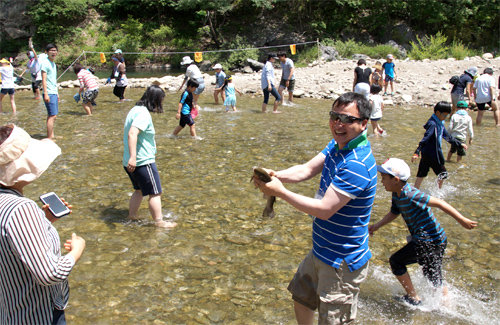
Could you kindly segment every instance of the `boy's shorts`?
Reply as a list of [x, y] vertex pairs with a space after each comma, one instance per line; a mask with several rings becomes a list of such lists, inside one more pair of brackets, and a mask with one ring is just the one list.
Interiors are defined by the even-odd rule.
[[406, 265], [417, 263], [422, 266], [422, 270], [425, 277], [436, 287], [442, 286], [442, 261], [447, 244], [446, 240], [442, 243], [436, 243], [411, 239], [409, 243], [392, 255], [389, 260], [393, 275], [400, 276], [406, 273], [407, 269]]
[[[466, 151], [463, 146], [458, 146], [453, 143], [452, 142], [450, 152], [453, 153], [457, 152], [457, 155], [460, 156], [464, 156], [466, 155]], [[462, 145], [463, 142], [464, 143], [466, 142], [459, 139], [458, 139]]]
[[49, 94], [49, 103], [48, 103], [44, 101], [44, 103], [46, 107], [48, 116], [54, 116], [58, 114], [58, 95], [56, 94]]
[[14, 95], [15, 91], [15, 89], [13, 88], [2, 88], [0, 91], [1, 94], [5, 95], [9, 94], [7, 95]]
[[97, 98], [99, 91], [98, 89], [91, 89], [93, 90], [88, 90], [83, 93], [82, 100], [83, 104], [92, 103], [93, 103], [96, 98]]
[[187, 123], [188, 126], [192, 126], [195, 123], [191, 115], [192, 114], [181, 114], [180, 121], [179, 120], [179, 124], [183, 129]]
[[447, 174], [446, 168], [445, 168], [444, 164], [439, 164], [435, 159], [431, 159], [424, 155], [422, 155], [419, 165], [416, 177], [426, 177], [428, 174], [430, 168], [432, 168], [434, 172], [438, 176], [442, 174], [442, 175]]
[[324, 263], [315, 256], [311, 250], [299, 266], [297, 271], [287, 289], [292, 293], [292, 299], [312, 310], [318, 309], [319, 315], [318, 324], [338, 324], [342, 320], [347, 323], [355, 319], [357, 310], [357, 302], [360, 284], [366, 279], [368, 272], [368, 262], [358, 270], [350, 272], [346, 263], [342, 262], [341, 266], [337, 269]]
[[145, 165], [137, 166], [131, 174], [124, 165], [124, 168], [130, 179], [132, 183], [134, 190], [141, 190], [142, 195], [144, 196], [161, 194], [162, 190], [158, 171], [157, 167], [155, 163]]
[[478, 110], [482, 111], [487, 110], [489, 109], [487, 107], [486, 109], [486, 104], [488, 104], [490, 108], [492, 103], [490, 100], [489, 102], [485, 103], [476, 103], [477, 105]]
[[199, 85], [193, 92], [193, 94], [199, 95], [204, 91], [205, 87], [204, 79], [202, 78], [200, 78], [196, 80]]
[[386, 75], [385, 78], [385, 82], [391, 82], [395, 79], [393, 77]]
[[32, 89], [34, 93], [35, 93], [38, 88], [39, 90], [42, 81], [41, 80], [37, 80], [33, 82], [32, 83]]
[[288, 91], [293, 93], [294, 89], [295, 81], [295, 79], [289, 80], [289, 85], [290, 86], [286, 87], [286, 84], [287, 80], [283, 79], [281, 79], [279, 87], [282, 88], [287, 88], [287, 89]]

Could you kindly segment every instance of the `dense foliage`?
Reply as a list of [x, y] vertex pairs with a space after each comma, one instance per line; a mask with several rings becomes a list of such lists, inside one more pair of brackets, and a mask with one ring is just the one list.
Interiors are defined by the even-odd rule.
[[[53, 41], [75, 47], [108, 51], [118, 47], [128, 51], [163, 50], [226, 49], [236, 45], [251, 45], [255, 46], [272, 45], [285, 41], [313, 40], [317, 38], [334, 40], [349, 53], [349, 46], [357, 51], [365, 45], [364, 52], [374, 51], [378, 54], [390, 51], [387, 47], [373, 50], [373, 45], [385, 43], [391, 39], [402, 45], [414, 44], [411, 52], [415, 58], [425, 54], [425, 48], [432, 46], [447, 46], [447, 50], [441, 53], [462, 55], [469, 48], [494, 51], [499, 49], [500, 0], [286, 0], [220, 0], [216, 1], [194, 0], [39, 0], [32, 2], [29, 11], [36, 29], [35, 41], [40, 45]], [[226, 60], [236, 60], [236, 54], [231, 58], [226, 54]], [[444, 39], [446, 44], [434, 44]]]

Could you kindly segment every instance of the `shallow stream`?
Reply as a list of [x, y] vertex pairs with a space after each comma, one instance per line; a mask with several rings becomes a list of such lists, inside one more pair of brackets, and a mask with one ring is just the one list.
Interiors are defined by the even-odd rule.
[[[72, 324], [295, 324], [295, 319], [290, 296], [286, 288], [299, 263], [311, 248], [311, 218], [278, 199], [275, 219], [265, 219], [261, 216], [265, 201], [249, 181], [253, 165], [281, 169], [310, 159], [327, 144], [331, 137], [328, 125], [328, 114], [332, 101], [297, 99], [294, 107], [284, 106], [281, 114], [260, 114], [261, 97], [238, 96], [238, 113], [224, 113], [223, 106], [214, 106], [211, 94], [203, 94], [200, 101], [201, 111], [197, 121], [197, 133], [203, 140], [192, 140], [187, 129], [182, 131], [179, 138], [169, 136], [179, 121], [174, 118], [180, 94], [168, 94], [164, 103], [165, 113], [153, 115], [158, 150], [157, 161], [163, 188], [162, 203], [165, 216], [179, 224], [174, 230], [163, 230], [154, 228], [145, 200], [140, 210], [141, 222], [127, 222], [128, 200], [133, 190], [121, 164], [123, 123], [128, 111], [143, 93], [143, 89], [127, 89], [126, 96], [134, 100], [118, 104], [109, 87], [100, 91], [94, 116], [86, 117], [80, 105], [73, 101], [74, 90], [63, 90], [55, 132], [63, 153], [42, 177], [26, 188], [26, 196], [36, 200], [40, 194], [53, 190], [73, 204], [73, 213], [56, 223], [62, 242], [74, 232], [86, 239], [87, 247], [84, 255], [70, 276], [71, 296], [65, 317]], [[494, 128], [491, 113], [486, 113], [482, 128], [475, 128], [475, 140], [462, 163], [446, 163], [451, 177], [439, 191], [432, 171], [421, 189], [448, 201], [465, 215], [480, 223], [473, 231], [464, 230], [454, 219], [440, 211], [436, 213], [449, 238], [444, 265], [444, 276], [450, 291], [448, 306], [441, 305], [439, 294], [433, 293], [417, 266], [410, 267], [410, 272], [424, 301], [422, 308], [412, 309], [397, 303], [394, 298], [404, 293], [389, 269], [388, 257], [404, 244], [408, 232], [401, 217], [378, 232], [369, 240], [373, 255], [369, 276], [362, 286], [357, 320], [358, 324], [495, 324], [500, 322], [498, 298], [500, 274], [499, 233], [500, 187], [498, 129]], [[408, 162], [423, 134], [422, 126], [432, 113], [430, 108], [396, 107], [386, 109], [381, 123], [388, 133], [386, 137], [369, 137], [378, 164], [390, 157], [400, 157]], [[42, 102], [32, 100], [30, 92], [17, 92], [18, 115], [15, 119], [8, 112], [0, 115], [1, 125], [13, 120], [36, 138], [44, 138], [46, 112]], [[390, 195], [379, 183], [371, 222], [380, 220], [390, 208]], [[320, 180], [316, 178], [307, 182], [288, 186], [295, 191], [312, 197]], [[4, 99], [4, 111], [10, 112], [10, 103]], [[416, 174], [417, 164], [411, 164], [412, 175]]]

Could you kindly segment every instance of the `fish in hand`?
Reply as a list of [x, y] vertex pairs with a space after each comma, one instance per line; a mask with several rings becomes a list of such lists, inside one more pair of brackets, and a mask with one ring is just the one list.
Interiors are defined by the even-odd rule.
[[[264, 194], [265, 199], [267, 197], [266, 205], [263, 211], [263, 217], [272, 218], [275, 216], [274, 208], [273, 207], [276, 200], [276, 196], [270, 196], [268, 197]], [[253, 170], [254, 173], [251, 179], [252, 181], [254, 177], [256, 177], [260, 180], [266, 183], [271, 181], [272, 179], [270, 175], [268, 174], [266, 170], [260, 167], [254, 167]]]

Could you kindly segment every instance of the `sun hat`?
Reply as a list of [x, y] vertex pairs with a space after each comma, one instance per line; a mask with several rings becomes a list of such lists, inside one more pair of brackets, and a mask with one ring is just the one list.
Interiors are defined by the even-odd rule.
[[0, 60], [0, 63], [5, 63], [10, 64], [10, 63], [7, 59], [3, 58]]
[[390, 60], [394, 59], [393, 55], [392, 54], [388, 54], [387, 57], [387, 59], [392, 59]]
[[117, 51], [116, 49], [114, 53], [117, 54], [122, 54], [122, 50], [121, 49], [117, 49]]
[[477, 73], [478, 70], [476, 66], [473, 66], [469, 68], [464, 72], [466, 72], [473, 76], [474, 77]]
[[381, 165], [377, 165], [377, 171], [394, 176], [398, 177], [401, 181], [407, 181], [410, 176], [410, 169], [408, 165], [402, 160], [398, 158], [390, 158]]
[[9, 136], [0, 146], [0, 184], [9, 187], [21, 181], [32, 182], [40, 176], [61, 153], [60, 147], [51, 140], [47, 139], [40, 140], [34, 139], [24, 130], [12, 124], [13, 130]]
[[190, 64], [194, 62], [189, 56], [184, 56], [182, 59], [181, 63], [179, 64], [184, 65]]
[[218, 63], [214, 65], [213, 67], [214, 71], [216, 69], [222, 69], [222, 65]]
[[462, 100], [463, 101], [458, 101], [456, 105], [458, 109], [459, 108], [468, 108], [468, 106], [467, 102]]
[[376, 62], [373, 66], [373, 68], [380, 69], [378, 70], [382, 69], [382, 65], [380, 61], [376, 61]]

